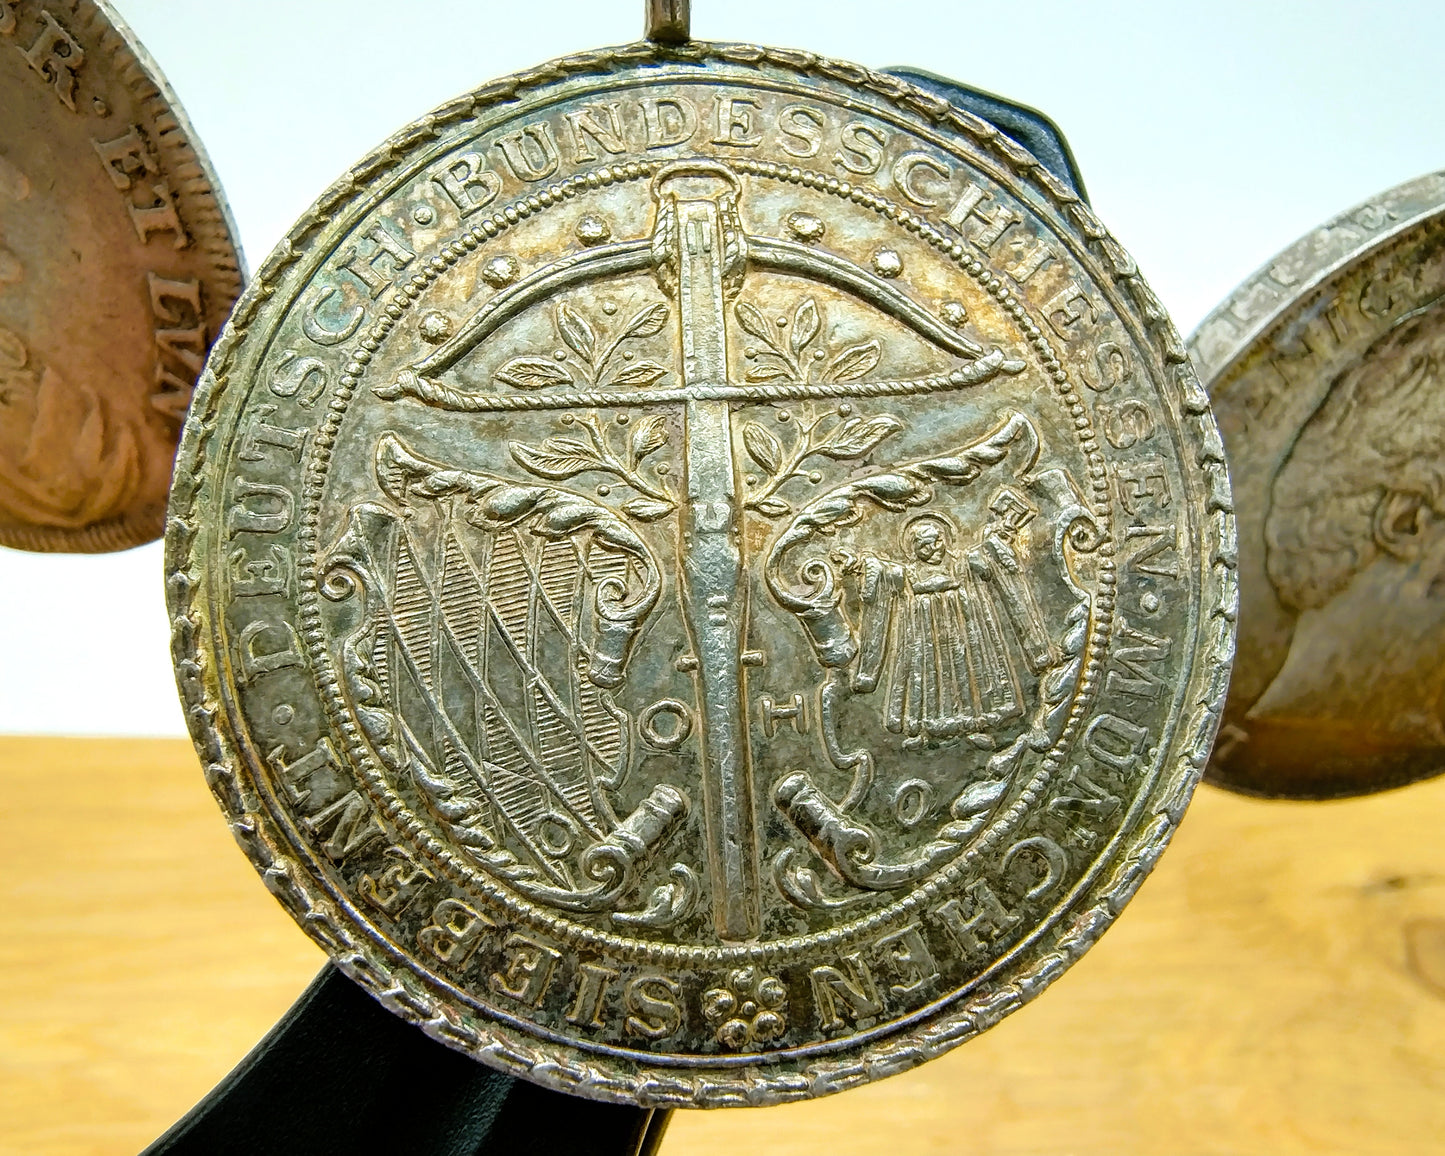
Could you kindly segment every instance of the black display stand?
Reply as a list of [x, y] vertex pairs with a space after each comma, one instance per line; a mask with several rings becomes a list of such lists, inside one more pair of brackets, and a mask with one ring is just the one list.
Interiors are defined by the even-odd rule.
[[987, 121], [1028, 150], [1044, 168], [1071, 188], [1079, 197], [1087, 202], [1085, 186], [1066, 138], [1051, 120], [1036, 110], [931, 73], [905, 66], [883, 69], [884, 73], [907, 81]]
[[485, 1152], [525, 1156], [651, 1156], [660, 1141], [669, 1112], [599, 1103], [553, 1092], [493, 1070], [433, 1040], [392, 1013], [336, 969], [327, 967], [268, 1035], [209, 1096], [148, 1149], [142, 1156], [474, 1156]]
[[[437, 1042], [391, 1013], [335, 969], [328, 967], [246, 1059], [199, 1104], [141, 1156], [585, 1156], [653, 1156], [659, 1146], [671, 1111], [602, 1104], [559, 1093], [498, 1073]], [[896, 68], [885, 70], [985, 119], [1028, 149], [1048, 171], [1087, 200], [1073, 156], [1060, 130], [1039, 112], [918, 69]]]

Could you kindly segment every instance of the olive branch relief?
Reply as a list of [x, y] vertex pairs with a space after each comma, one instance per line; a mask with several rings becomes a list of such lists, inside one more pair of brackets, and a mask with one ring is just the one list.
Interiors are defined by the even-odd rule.
[[[816, 455], [839, 461], [865, 457], [886, 438], [904, 427], [900, 420], [887, 414], [869, 418], [854, 415], [852, 405], [844, 403], [803, 425], [787, 444], [760, 422], [747, 421], [741, 429], [745, 450], [764, 476], [751, 483], [745, 506], [773, 519], [791, 514], [792, 506], [775, 495], [786, 482], [802, 476], [813, 482], [821, 481], [819, 472], [803, 468]], [[818, 339], [823, 326], [815, 298], [807, 297], [796, 306], [791, 318], [779, 317], [774, 328], [756, 306], [741, 301], [734, 309], [739, 325], [762, 345], [744, 350], [751, 364], [745, 374], [749, 382], [788, 381], [804, 383], [816, 380], [842, 382], [865, 378], [881, 361], [881, 343], [876, 339], [851, 345], [833, 354]], [[786, 409], [777, 411], [780, 423], [792, 422], [792, 414]]]
[[[779, 438], [758, 422], [747, 422], [743, 428], [743, 438], [748, 454], [764, 474], [746, 500], [744, 505], [769, 517], [782, 517], [792, 512], [791, 505], [774, 495], [789, 480], [800, 477], [816, 482], [821, 480], [817, 473], [803, 468], [807, 460], [817, 455], [840, 461], [865, 457], [887, 437], [903, 428], [901, 420], [888, 415], [865, 418], [853, 415], [851, 405], [845, 403], [815, 419], [805, 427], [799, 426], [790, 448], [785, 449]], [[788, 410], [780, 410], [778, 415], [781, 422], [792, 421]]]
[[[646, 306], [634, 314], [613, 339], [599, 344], [598, 333], [583, 315], [566, 303], [559, 304], [554, 316], [554, 324], [558, 335], [575, 357], [574, 361], [561, 350], [554, 357], [524, 356], [513, 358], [496, 371], [493, 381], [509, 387], [528, 390], [567, 385], [599, 388], [620, 386], [649, 387], [657, 383], [669, 370], [652, 360], [634, 360], [634, 351], [621, 349], [625, 342], [653, 337], [660, 333], [667, 321], [668, 306], [660, 302]], [[620, 350], [623, 354], [624, 366], [609, 374], [613, 360]]]
[[[667, 462], [658, 463], [654, 469], [657, 480], [649, 480], [639, 470], [645, 459], [668, 443], [669, 436], [664, 419], [657, 415], [647, 415], [636, 422], [620, 450], [614, 448], [607, 430], [595, 412], [582, 416], [567, 414], [561, 419], [564, 424], [579, 426], [584, 438], [550, 437], [536, 447], [510, 441], [507, 446], [514, 460], [531, 473], [550, 480], [563, 480], [589, 471], [609, 474], [636, 490], [640, 496], [625, 502], [621, 510], [639, 521], [649, 522], [661, 519], [676, 508], [676, 498], [661, 477], [667, 472]], [[628, 424], [628, 415], [622, 413], [617, 419], [619, 426]]]
[[[815, 299], [808, 296], [796, 306], [791, 319], [779, 317], [776, 324], [777, 334], [757, 306], [741, 301], [734, 309], [737, 320], [745, 332], [762, 343], [763, 348], [752, 347], [745, 350], [746, 359], [756, 362], [746, 370], [746, 381], [757, 383], [780, 380], [789, 380], [802, 383], [818, 380], [840, 382], [861, 379], [877, 366], [881, 358], [881, 345], [877, 339], [849, 346], [829, 359], [828, 350], [817, 340], [822, 328], [820, 315]], [[826, 372], [819, 377], [816, 373], [818, 365], [828, 360]]]
[[[617, 446], [610, 426], [594, 411], [584, 416], [566, 414], [561, 421], [576, 428], [580, 436], [553, 436], [536, 446], [514, 441], [507, 444], [513, 460], [533, 475], [558, 482], [588, 472], [606, 473], [638, 493], [620, 508], [636, 521], [653, 522], [675, 511], [678, 499], [665, 480], [670, 464], [658, 461], [644, 474], [644, 462], [671, 440], [664, 418], [654, 415], [639, 418]], [[841, 462], [866, 457], [885, 439], [903, 428], [903, 422], [889, 415], [860, 416], [845, 402], [803, 423], [787, 409], [777, 410], [778, 421], [798, 431], [785, 440], [757, 421], [746, 421], [741, 430], [743, 446], [762, 477], [749, 476], [744, 506], [773, 519], [791, 514], [792, 506], [776, 494], [795, 477], [818, 483], [822, 474], [806, 467], [817, 456]], [[602, 389], [619, 386], [652, 387], [669, 371], [653, 360], [636, 360], [623, 343], [656, 336], [666, 324], [669, 307], [658, 302], [638, 310], [611, 339], [600, 339], [596, 329], [578, 310], [563, 302], [554, 313], [555, 332], [567, 348], [551, 357], [524, 356], [511, 359], [494, 374], [496, 384], [527, 390], [564, 386]], [[757, 305], [739, 301], [734, 310], [741, 329], [759, 344], [745, 347], [747, 382], [848, 382], [866, 377], [881, 362], [881, 344], [876, 338], [832, 351], [822, 337], [822, 320], [816, 300], [810, 295], [772, 326]], [[619, 413], [615, 424], [625, 428], [631, 419]]]
[[[624, 436], [620, 448], [615, 446], [608, 430], [595, 411], [584, 416], [564, 414], [562, 424], [578, 426], [582, 437], [552, 436], [536, 446], [514, 441], [507, 444], [512, 458], [527, 471], [549, 480], [563, 480], [588, 472], [607, 473], [633, 489], [640, 495], [622, 504], [622, 511], [636, 520], [651, 523], [676, 509], [676, 497], [662, 479], [668, 469], [667, 462], [655, 464], [651, 480], [640, 471], [645, 459], [667, 444], [669, 435], [664, 419], [654, 414], [640, 418]], [[611, 340], [601, 340], [594, 326], [574, 307], [562, 302], [553, 316], [556, 332], [573, 356], [561, 351], [552, 358], [524, 356], [511, 359], [494, 374], [495, 383], [525, 390], [562, 386], [601, 388], [654, 386], [669, 370], [650, 359], [635, 360], [634, 351], [622, 349], [626, 342], [654, 337], [662, 331], [668, 318], [668, 305], [656, 302], [635, 312]], [[618, 426], [629, 425], [629, 415], [617, 415]], [[613, 369], [620, 351], [622, 366]]]

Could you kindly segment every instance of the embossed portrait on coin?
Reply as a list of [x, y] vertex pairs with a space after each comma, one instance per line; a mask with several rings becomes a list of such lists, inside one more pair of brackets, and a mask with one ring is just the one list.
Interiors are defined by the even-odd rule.
[[0, 326], [0, 514], [27, 524], [76, 531], [107, 517], [133, 499], [140, 482], [138, 435], [133, 423], [115, 419], [110, 403], [85, 383], [71, 384], [53, 367], [38, 368], [27, 346], [16, 334]]
[[1336, 380], [1320, 409], [1304, 427], [1275, 481], [1265, 530], [1268, 572], [1282, 603], [1299, 615], [1289, 655], [1276, 678], [1250, 712], [1250, 719], [1273, 726], [1318, 728], [1326, 718], [1355, 744], [1367, 744], [1387, 755], [1391, 747], [1445, 744], [1445, 461], [1445, 302], [1438, 301], [1409, 315]]

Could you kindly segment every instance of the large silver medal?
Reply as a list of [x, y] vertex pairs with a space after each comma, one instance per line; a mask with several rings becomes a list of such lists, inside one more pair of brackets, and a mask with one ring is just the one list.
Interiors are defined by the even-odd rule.
[[906, 1067], [964, 1040], [1040, 989], [1099, 935], [1165, 845], [1206, 756], [1233, 649], [1232, 520], [1217, 436], [1177, 336], [1127, 258], [1070, 189], [987, 124], [895, 79], [796, 53], [692, 44], [603, 51], [478, 91], [396, 138], [323, 200], [263, 269], [214, 354], [183, 448], [169, 538], [182, 686], [218, 797], [274, 890], [354, 977], [439, 1038], [496, 1065], [587, 1096], [673, 1104], [762, 1103], [821, 1094]]

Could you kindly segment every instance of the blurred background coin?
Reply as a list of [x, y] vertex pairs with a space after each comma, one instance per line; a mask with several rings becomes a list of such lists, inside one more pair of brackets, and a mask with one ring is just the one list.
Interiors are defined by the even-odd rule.
[[144, 49], [106, 4], [83, 0], [62, 5], [0, 1], [0, 544], [29, 550], [94, 552], [127, 548], [159, 537], [176, 438], [204, 355], [240, 290], [243, 276], [234, 226], [210, 166], [166, 82]]
[[1276, 256], [1207, 317], [1190, 340], [1191, 354], [1210, 394], [1223, 434], [1237, 502], [1241, 599], [1238, 657], [1220, 737], [1207, 775], [1213, 782], [1249, 793], [1290, 798], [1330, 798], [1388, 788], [1445, 771], [1445, 360], [1445, 173], [1433, 173], [1393, 188], [1333, 219]]

